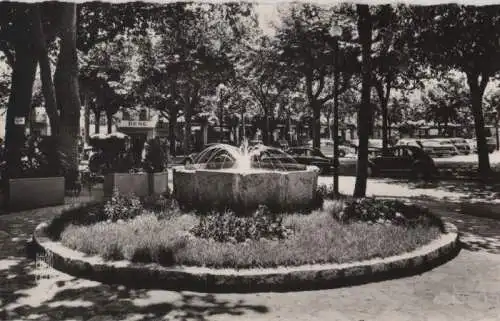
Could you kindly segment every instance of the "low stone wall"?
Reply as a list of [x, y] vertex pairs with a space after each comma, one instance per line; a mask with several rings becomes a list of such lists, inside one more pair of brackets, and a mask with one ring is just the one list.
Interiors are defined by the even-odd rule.
[[445, 224], [446, 232], [438, 239], [412, 252], [386, 258], [369, 260], [344, 264], [324, 264], [258, 269], [219, 269], [181, 266], [177, 267], [164, 267], [154, 263], [146, 264], [133, 263], [128, 261], [106, 261], [99, 257], [72, 250], [48, 238], [45, 231], [49, 224], [43, 223], [36, 228], [34, 235], [35, 244], [50, 257], [54, 268], [75, 276], [110, 284], [122, 284], [130, 287], [184, 291], [217, 292], [238, 292], [289, 291], [323, 289], [354, 285], [419, 274], [451, 259], [459, 253], [458, 232], [452, 224]]

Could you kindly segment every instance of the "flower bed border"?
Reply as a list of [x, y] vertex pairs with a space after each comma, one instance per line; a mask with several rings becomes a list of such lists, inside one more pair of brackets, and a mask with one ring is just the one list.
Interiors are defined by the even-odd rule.
[[[398, 278], [423, 273], [454, 258], [460, 251], [458, 232], [453, 224], [444, 221], [445, 232], [436, 240], [411, 252], [382, 259], [374, 259], [351, 263], [335, 264], [323, 264], [270, 268], [248, 269], [222, 269], [180, 266], [176, 267], [164, 267], [154, 263], [145, 264], [126, 261], [106, 261], [97, 256], [93, 256], [67, 248], [57, 241], [51, 240], [47, 235], [46, 230], [48, 223], [40, 223], [33, 233], [33, 239], [39, 250], [50, 256], [54, 268], [74, 276], [110, 284], [119, 284], [134, 288], [138, 288], [206, 292], [268, 292], [299, 291], [334, 288]], [[65, 210], [60, 215], [65, 216]]]

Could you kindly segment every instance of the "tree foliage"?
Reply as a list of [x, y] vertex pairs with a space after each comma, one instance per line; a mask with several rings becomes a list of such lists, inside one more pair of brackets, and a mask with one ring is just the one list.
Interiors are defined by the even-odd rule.
[[344, 46], [335, 52], [335, 35], [330, 35], [330, 28], [332, 24], [336, 24], [343, 29], [341, 35], [337, 36], [342, 40], [350, 40], [351, 36], [352, 24], [336, 7], [322, 7], [310, 4], [291, 5], [289, 12], [285, 13], [282, 19], [282, 24], [277, 31], [280, 53], [280, 60], [294, 72], [297, 79], [300, 83], [299, 85], [306, 96], [313, 115], [313, 145], [319, 148], [320, 138], [320, 117], [325, 104], [334, 97], [333, 85], [334, 85], [333, 75], [335, 71], [334, 60], [334, 55], [338, 54], [340, 58], [338, 68], [341, 76], [340, 93], [348, 88], [352, 74], [358, 71], [359, 65], [357, 58], [359, 51], [357, 47]]
[[412, 54], [419, 58], [422, 63], [432, 67], [437, 75], [451, 69], [456, 69], [466, 74], [471, 102], [471, 111], [474, 119], [479, 157], [479, 170], [482, 177], [488, 177], [490, 170], [489, 160], [484, 129], [484, 117], [482, 107], [482, 100], [484, 92], [491, 78], [496, 75], [500, 68], [498, 57], [500, 53], [500, 6], [468, 6], [452, 4], [446, 5], [423, 7], [409, 7], [406, 18], [408, 23], [406, 31], [413, 40], [412, 45]]

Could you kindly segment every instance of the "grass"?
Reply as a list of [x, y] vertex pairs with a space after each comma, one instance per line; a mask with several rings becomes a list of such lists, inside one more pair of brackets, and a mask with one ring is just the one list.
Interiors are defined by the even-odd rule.
[[147, 213], [126, 222], [102, 222], [86, 226], [69, 225], [61, 234], [61, 242], [70, 248], [90, 254], [96, 254], [111, 260], [125, 259], [137, 262], [156, 262], [166, 266], [177, 265], [242, 268], [259, 267], [292, 266], [319, 263], [344, 263], [369, 259], [379, 257], [383, 258], [411, 251], [437, 238], [440, 233], [439, 227], [418, 227], [411, 228], [389, 224], [371, 224], [362, 222], [343, 224], [333, 218], [332, 211], [340, 210], [339, 203], [327, 202], [323, 208], [308, 215], [292, 214], [284, 217], [284, 224], [295, 232], [288, 239], [274, 241], [265, 239], [247, 241], [240, 243], [221, 243], [208, 239], [196, 238], [188, 231], [198, 223], [198, 217], [193, 214], [184, 214], [178, 213], [165, 219], [158, 219], [154, 213]]

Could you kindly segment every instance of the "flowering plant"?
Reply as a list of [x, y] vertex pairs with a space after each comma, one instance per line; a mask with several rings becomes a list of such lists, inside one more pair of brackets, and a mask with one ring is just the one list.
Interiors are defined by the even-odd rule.
[[55, 141], [50, 137], [27, 137], [24, 145], [21, 151], [20, 167], [17, 171], [15, 176], [19, 178], [45, 177], [58, 176], [63, 174], [64, 164], [64, 155], [56, 149]]

